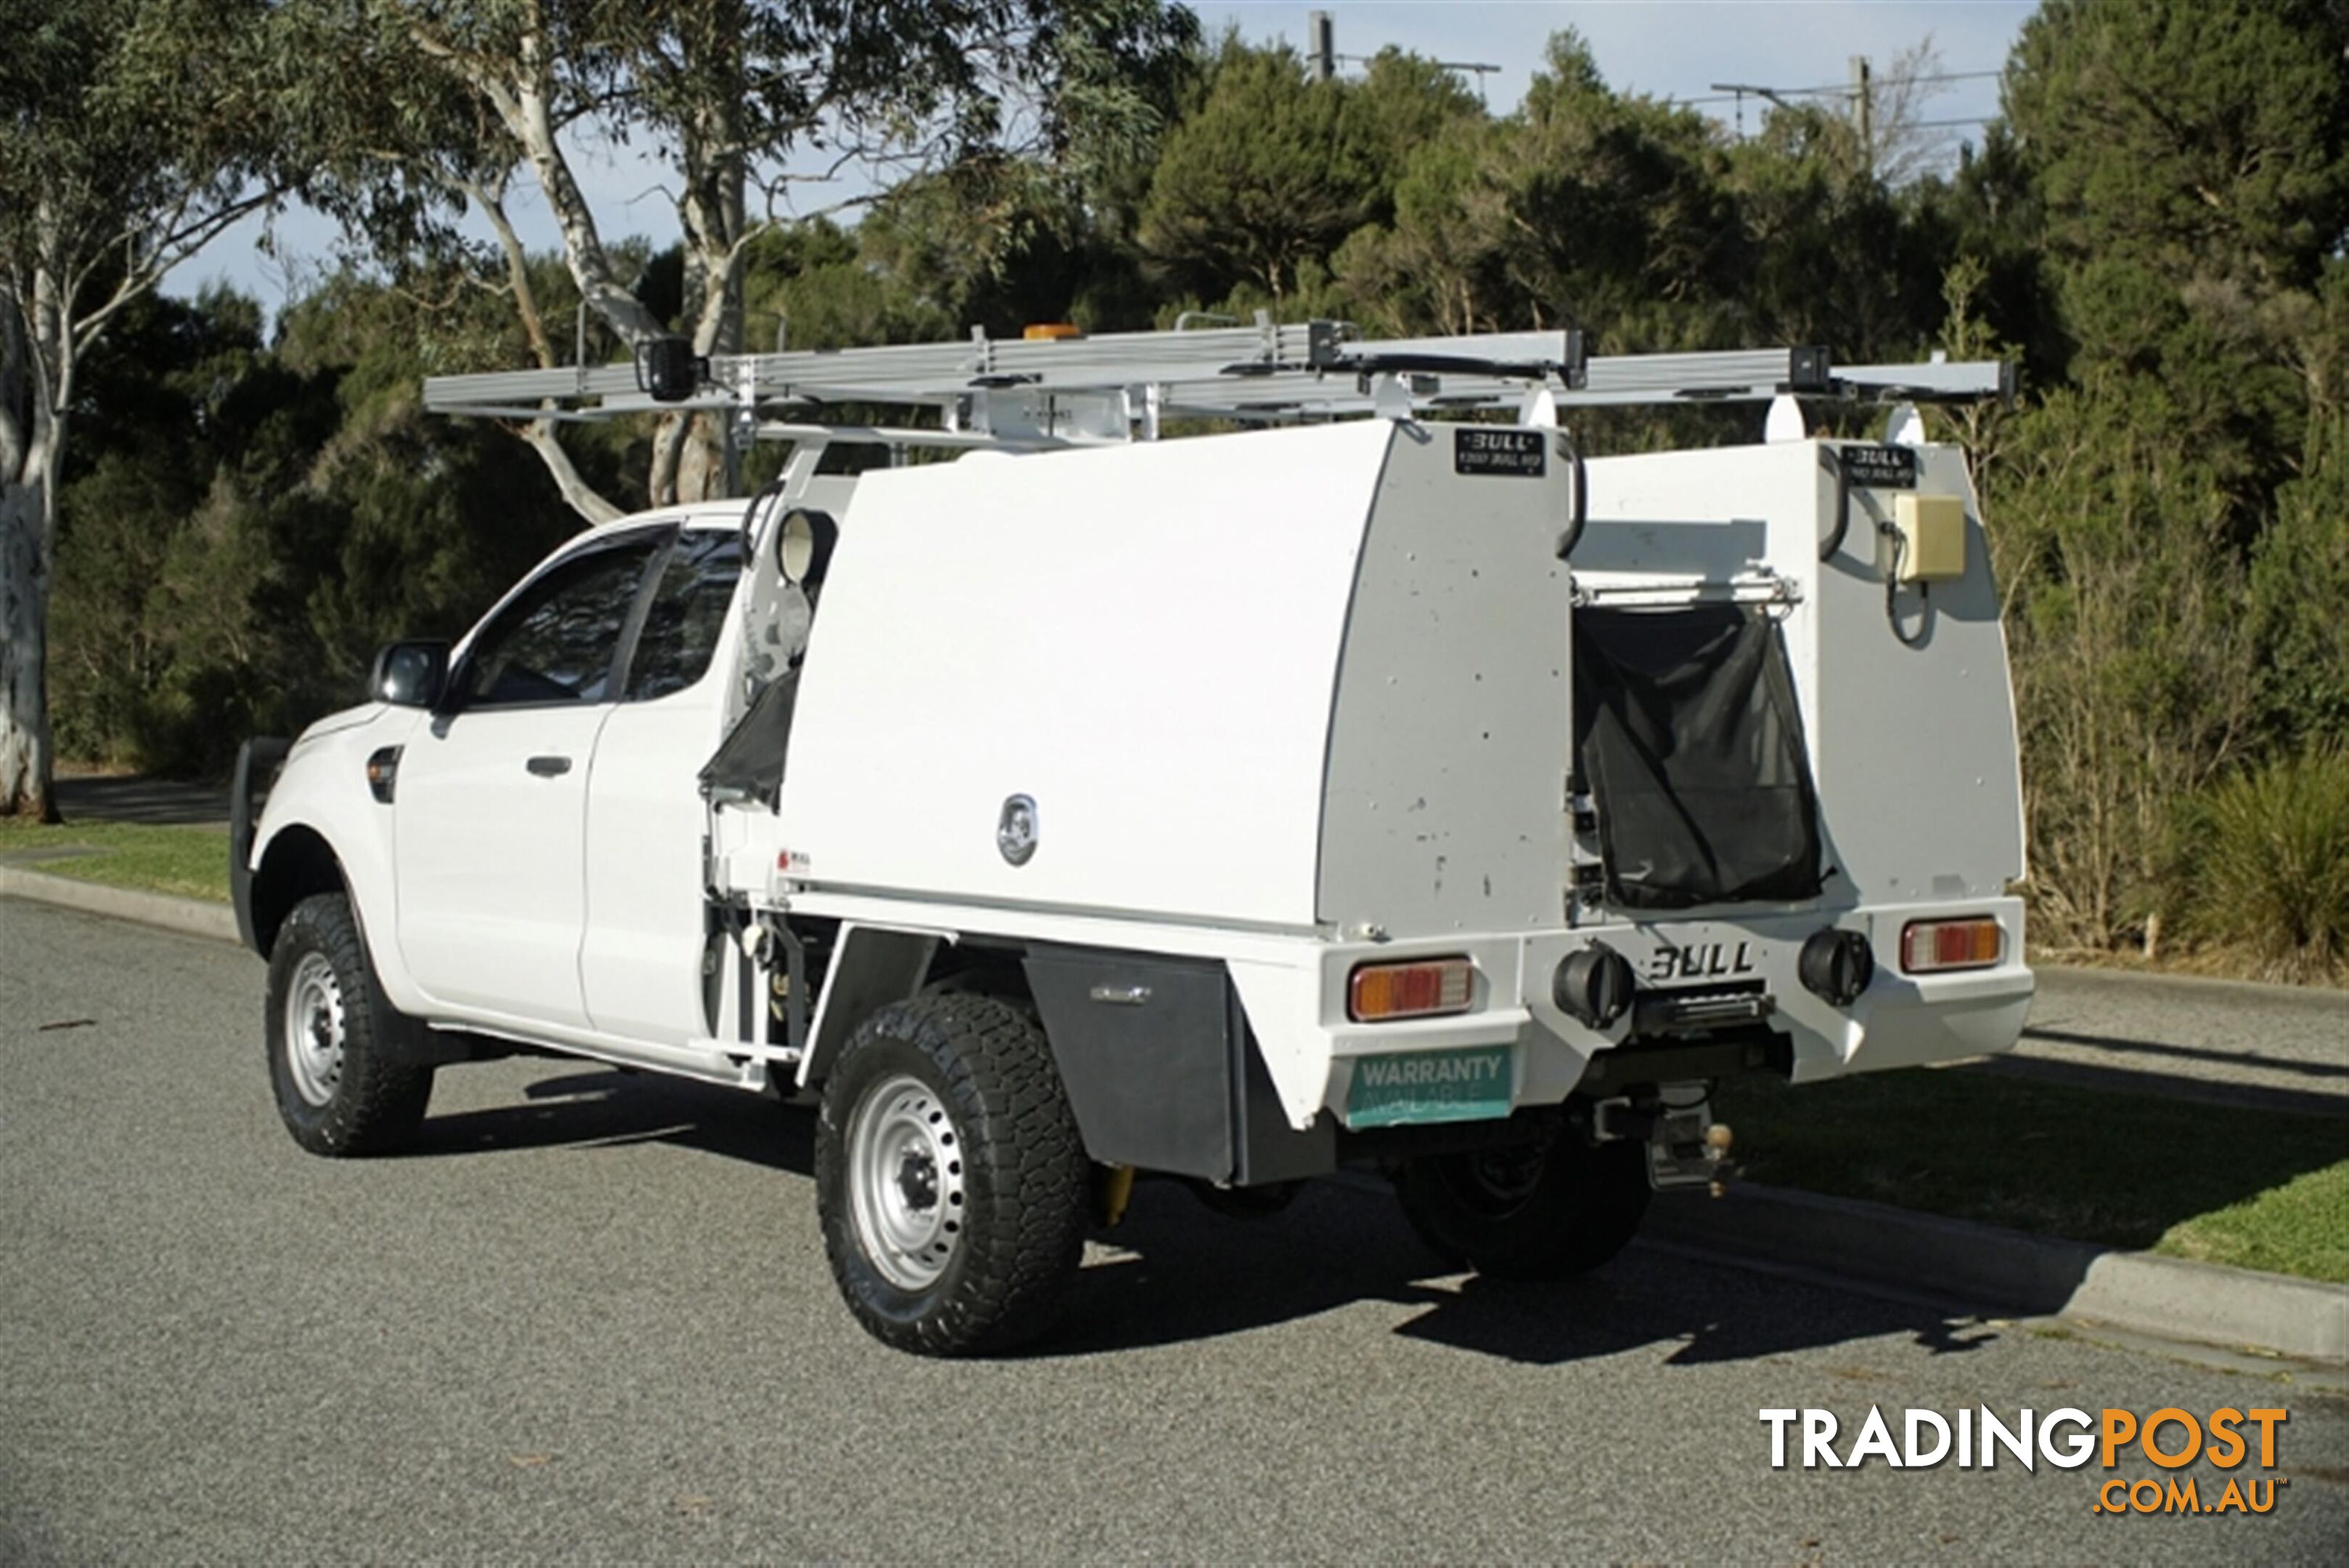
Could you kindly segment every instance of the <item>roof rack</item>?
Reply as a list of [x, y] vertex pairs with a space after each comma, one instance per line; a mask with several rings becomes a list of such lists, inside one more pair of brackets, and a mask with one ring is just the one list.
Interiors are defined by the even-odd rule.
[[906, 445], [946, 435], [953, 445], [1049, 446], [1156, 439], [1164, 421], [1181, 417], [1277, 423], [1374, 413], [1391, 416], [1514, 409], [1526, 418], [1568, 407], [1769, 400], [1781, 395], [1877, 402], [1967, 401], [2013, 395], [2014, 367], [1998, 361], [1837, 367], [1824, 348], [1590, 357], [1579, 330], [1369, 339], [1340, 321], [1276, 324], [1261, 312], [1255, 326], [999, 340], [976, 328], [968, 339], [926, 344], [696, 357], [683, 338], [650, 342], [631, 363], [428, 378], [423, 400], [428, 411], [527, 420], [589, 421], [670, 410], [729, 411], [734, 435], [802, 440], [829, 403], [936, 410], [939, 428], [865, 426], [865, 439]]

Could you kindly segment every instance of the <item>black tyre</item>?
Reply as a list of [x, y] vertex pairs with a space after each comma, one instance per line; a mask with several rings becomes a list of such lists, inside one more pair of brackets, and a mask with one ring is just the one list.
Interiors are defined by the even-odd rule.
[[340, 1157], [388, 1152], [409, 1141], [422, 1119], [432, 1085], [432, 1067], [409, 1063], [402, 1048], [413, 1023], [392, 1008], [382, 992], [345, 894], [319, 894], [301, 901], [285, 918], [271, 954], [265, 1025], [271, 1078], [281, 1116], [296, 1141], [313, 1153]]
[[1047, 1329], [1061, 1292], [1081, 1262], [1090, 1167], [1043, 1033], [1025, 1012], [998, 998], [941, 993], [890, 1005], [859, 1026], [824, 1085], [814, 1147], [817, 1199], [830, 1264], [847, 1305], [868, 1332], [896, 1348], [938, 1356], [1004, 1350]]
[[1562, 1279], [1591, 1270], [1610, 1260], [1633, 1239], [1651, 1199], [1644, 1147], [1633, 1141], [1613, 1141], [1594, 1146], [1569, 1129], [1547, 1144], [1406, 1159], [1397, 1178], [1397, 1189], [1406, 1216], [1422, 1239], [1440, 1254], [1495, 1278], [1541, 1281]]

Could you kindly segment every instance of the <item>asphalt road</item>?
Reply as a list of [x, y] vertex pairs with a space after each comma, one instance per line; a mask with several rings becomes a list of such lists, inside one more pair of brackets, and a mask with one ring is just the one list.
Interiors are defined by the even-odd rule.
[[[0, 1561], [1473, 1560], [1863, 1561], [2349, 1559], [2349, 1405], [2282, 1378], [2231, 1374], [1641, 1249], [1571, 1288], [1506, 1291], [1441, 1273], [1382, 1198], [1320, 1183], [1284, 1217], [1247, 1226], [1211, 1216], [1177, 1188], [1145, 1185], [1115, 1245], [1094, 1249], [1061, 1336], [1019, 1360], [939, 1365], [889, 1353], [857, 1332], [833, 1298], [812, 1216], [808, 1119], [742, 1096], [542, 1060], [445, 1072], [420, 1154], [360, 1164], [305, 1157], [278, 1127], [262, 1064], [259, 963], [222, 946], [0, 899]], [[1770, 1470], [1761, 1407], [1830, 1407], [1851, 1432], [1871, 1404], [1900, 1408], [2285, 1406], [2280, 1501], [2265, 1518], [2119, 1519], [2092, 1512], [2100, 1469]]]
[[2172, 1093], [2349, 1116], [2349, 991], [2297, 988], [2098, 970], [2045, 968], [2038, 971], [2039, 986], [2024, 1037], [2006, 1064], [2103, 1087]]

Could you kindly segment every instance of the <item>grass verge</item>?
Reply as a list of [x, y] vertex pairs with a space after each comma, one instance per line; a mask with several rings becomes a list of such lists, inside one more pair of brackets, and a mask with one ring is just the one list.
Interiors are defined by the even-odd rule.
[[220, 830], [193, 826], [78, 822], [51, 826], [12, 817], [0, 817], [0, 857], [23, 868], [125, 888], [226, 903], [229, 898], [226, 836]]
[[2025, 1080], [1978, 1066], [1888, 1072], [1798, 1087], [1757, 1079], [1723, 1082], [1715, 1112], [1735, 1130], [1737, 1159], [1755, 1181], [1862, 1199], [2023, 1231], [2329, 1282], [2349, 1282], [2349, 1122], [2327, 1117], [2275, 1114]]

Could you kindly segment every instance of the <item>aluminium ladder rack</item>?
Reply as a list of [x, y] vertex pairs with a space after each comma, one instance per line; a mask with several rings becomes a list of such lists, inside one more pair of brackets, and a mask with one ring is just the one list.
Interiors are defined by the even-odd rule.
[[1255, 326], [1019, 340], [992, 339], [976, 329], [968, 339], [926, 344], [694, 357], [679, 339], [663, 340], [630, 363], [428, 378], [423, 397], [428, 411], [515, 419], [596, 420], [660, 411], [729, 412], [730, 437], [802, 439], [830, 403], [936, 410], [939, 429], [887, 431], [860, 426], [866, 437], [945, 445], [1040, 446], [1156, 438], [1162, 420], [1179, 417], [1278, 422], [1372, 413], [1401, 417], [1427, 412], [1572, 407], [1768, 400], [1784, 394], [1878, 402], [1966, 401], [2013, 394], [2013, 367], [1994, 361], [1835, 367], [1823, 348], [1588, 357], [1580, 333], [1567, 330], [1363, 340], [1340, 322], [1277, 325], [1261, 317]]

